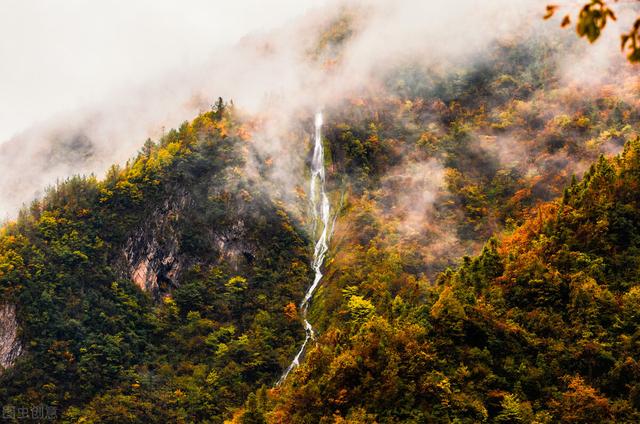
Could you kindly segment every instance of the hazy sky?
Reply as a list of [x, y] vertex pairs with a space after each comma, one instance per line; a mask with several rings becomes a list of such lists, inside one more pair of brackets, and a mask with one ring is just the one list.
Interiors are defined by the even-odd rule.
[[97, 102], [118, 88], [136, 85], [182, 66], [196, 65], [215, 52], [215, 46], [233, 43], [248, 33], [277, 27], [312, 7], [320, 5], [324, 0], [131, 0], [0, 0], [0, 142], [34, 124], [63, 112]]

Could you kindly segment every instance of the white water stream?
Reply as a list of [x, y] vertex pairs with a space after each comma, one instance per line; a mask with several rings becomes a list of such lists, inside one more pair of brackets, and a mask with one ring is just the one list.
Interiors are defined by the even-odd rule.
[[313, 218], [313, 235], [319, 234], [315, 244], [312, 266], [315, 274], [313, 283], [308, 289], [300, 305], [305, 328], [306, 336], [304, 342], [294, 358], [281, 377], [277, 384], [281, 384], [292, 370], [298, 366], [301, 357], [304, 353], [309, 341], [315, 339], [315, 333], [313, 327], [307, 319], [308, 308], [312, 297], [323, 276], [322, 268], [328, 248], [328, 243], [330, 235], [330, 203], [325, 188], [324, 149], [322, 142], [321, 131], [323, 123], [322, 113], [318, 112], [315, 116], [315, 132], [313, 158], [311, 164], [310, 195]]

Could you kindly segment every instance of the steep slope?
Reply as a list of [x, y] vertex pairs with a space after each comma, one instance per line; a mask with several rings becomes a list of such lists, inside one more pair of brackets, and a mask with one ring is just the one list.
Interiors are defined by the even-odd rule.
[[[0, 402], [4, 405], [51, 405], [70, 421], [81, 419], [121, 422], [136, 418], [143, 421], [212, 420], [218, 423], [232, 405], [241, 403], [251, 390], [274, 381], [304, 335], [295, 318], [284, 313], [285, 305], [299, 300], [311, 275], [306, 241], [295, 220], [264, 192], [264, 188], [242, 175], [245, 130], [240, 126], [232, 110], [220, 102], [217, 108], [165, 136], [157, 146], [149, 141], [137, 158], [123, 169], [113, 168], [104, 181], [76, 177], [59, 185], [2, 231], [0, 278], [4, 307], [3, 323], [17, 318], [24, 349], [13, 366], [1, 375]], [[21, 349], [14, 346], [5, 356], [7, 366]], [[3, 337], [13, 345], [9, 326], [3, 328]], [[89, 402], [96, 407], [76, 408]]]
[[405, 242], [413, 245], [413, 255], [430, 280], [465, 254], [477, 254], [487, 239], [495, 233], [522, 223], [525, 213], [540, 202], [557, 198], [574, 174], [581, 176], [599, 155], [618, 153], [626, 140], [635, 137], [640, 119], [637, 75], [620, 73], [619, 85], [600, 85], [586, 89], [578, 85], [566, 85], [557, 64], [558, 48], [543, 39], [523, 43], [497, 44], [474, 64], [444, 71], [426, 68], [418, 63], [402, 63], [388, 75], [384, 86], [370, 88], [327, 110], [326, 151], [332, 162], [328, 182], [334, 192], [348, 191], [344, 220], [339, 220], [335, 242], [340, 241], [340, 231], [350, 225], [354, 215], [368, 214], [360, 218], [392, 223]]
[[[567, 188], [562, 199], [540, 206], [519, 228], [497, 240], [493, 238], [476, 258], [465, 258], [461, 268], [441, 274], [435, 285], [427, 284], [407, 266], [403, 246], [388, 238], [388, 232], [379, 233], [364, 247], [356, 242], [332, 262], [332, 292], [341, 297], [332, 297], [332, 316], [315, 349], [310, 351], [303, 366], [291, 375], [288, 383], [260, 400], [247, 403], [247, 415], [264, 417], [270, 422], [557, 422], [578, 423], [601, 422], [637, 422], [640, 418], [640, 374], [638, 340], [640, 336], [640, 288], [638, 284], [640, 252], [640, 139], [633, 139], [618, 157], [601, 157], [579, 181]], [[353, 233], [363, 233], [362, 226]]]
[[3, 370], [12, 366], [15, 360], [20, 354], [22, 350], [22, 345], [18, 337], [18, 326], [15, 313], [15, 305], [13, 304], [6, 303], [0, 306], [0, 372]]
[[[315, 298], [311, 315], [322, 336], [287, 383], [274, 390], [259, 390], [234, 417], [236, 422], [638, 422], [637, 323], [637, 208], [638, 100], [637, 77], [620, 74], [621, 89], [604, 85], [595, 90], [560, 84], [545, 44], [497, 46], [487, 63], [442, 76], [417, 67], [401, 67], [384, 90], [374, 89], [327, 111], [327, 144], [334, 193], [346, 191], [343, 211], [337, 222], [325, 279]], [[473, 259], [464, 256], [457, 271], [442, 271], [466, 253], [482, 253]], [[599, 159], [600, 153], [619, 153], [625, 140], [628, 144], [620, 159]], [[480, 252], [481, 245], [493, 234], [499, 235]], [[571, 175], [585, 173], [580, 184]], [[598, 181], [608, 174], [606, 185]]]
[[[319, 336], [281, 387], [271, 390], [305, 339], [303, 317], [297, 307], [313, 279], [311, 229], [305, 227], [304, 207], [310, 194], [298, 187], [281, 203], [274, 187], [286, 172], [272, 165], [292, 158], [283, 151], [255, 152], [254, 122], [224, 102], [155, 142], [147, 141], [137, 158], [121, 169], [114, 166], [104, 180], [76, 177], [58, 185], [3, 229], [0, 238], [0, 314], [4, 309], [3, 355], [7, 368], [0, 377], [1, 405], [53, 405], [64, 422], [222, 422], [229, 417], [241, 422], [554, 422], [577, 422], [590, 415], [602, 420], [636, 421], [638, 405], [635, 346], [637, 289], [634, 284], [637, 267], [636, 132], [640, 119], [637, 77], [620, 74], [625, 90], [612, 86], [589, 90], [561, 83], [556, 63], [559, 48], [542, 39], [494, 45], [479, 61], [444, 70], [427, 68], [419, 63], [401, 63], [380, 81], [325, 107], [324, 142], [327, 192], [338, 217], [320, 283], [307, 314]], [[311, 152], [312, 112], [299, 109], [279, 146]], [[321, 37], [331, 60], [339, 60], [340, 44], [350, 36], [349, 21], [341, 21], [339, 28]], [[576, 173], [580, 175], [603, 153], [617, 153], [631, 139], [622, 159], [602, 159], [555, 204]]]

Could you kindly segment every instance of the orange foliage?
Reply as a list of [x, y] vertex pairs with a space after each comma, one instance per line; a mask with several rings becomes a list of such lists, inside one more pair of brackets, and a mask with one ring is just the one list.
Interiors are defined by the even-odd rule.
[[554, 203], [544, 203], [527, 213], [528, 217], [523, 224], [511, 233], [506, 235], [501, 238], [501, 242], [498, 248], [498, 252], [503, 256], [511, 252], [521, 252], [528, 248], [531, 241], [540, 231], [546, 222], [554, 218], [558, 210], [558, 204]]
[[290, 302], [284, 308], [284, 313], [288, 321], [292, 322], [298, 320], [298, 313], [296, 305], [294, 303]]

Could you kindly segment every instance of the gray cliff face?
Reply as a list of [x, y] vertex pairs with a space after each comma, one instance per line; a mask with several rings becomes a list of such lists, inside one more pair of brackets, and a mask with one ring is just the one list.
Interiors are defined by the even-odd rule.
[[184, 267], [185, 259], [179, 255], [179, 236], [174, 224], [179, 213], [185, 206], [188, 200], [186, 195], [182, 195], [174, 199], [165, 201], [162, 207], [154, 211], [148, 218], [144, 225], [132, 234], [125, 244], [124, 255], [127, 265], [128, 277], [143, 290], [149, 292], [156, 297], [176, 286], [180, 274]]
[[253, 262], [259, 249], [252, 239], [246, 220], [258, 218], [250, 215], [251, 209], [241, 201], [234, 201], [230, 209], [234, 212], [213, 222], [197, 224], [196, 230], [201, 232], [208, 248], [196, 254], [184, 254], [181, 244], [182, 235], [180, 222], [188, 216], [187, 222], [192, 222], [193, 214], [197, 213], [197, 200], [188, 194], [182, 193], [164, 202], [162, 206], [151, 212], [143, 224], [128, 237], [123, 250], [124, 266], [122, 271], [124, 278], [129, 278], [144, 291], [150, 293], [154, 298], [159, 299], [179, 285], [182, 272], [197, 263], [222, 263], [236, 272]]
[[18, 324], [16, 318], [15, 309], [15, 305], [4, 303], [6, 304], [0, 304], [0, 373], [5, 369], [9, 368], [14, 364], [15, 360], [22, 352], [22, 346], [18, 337]]
[[218, 231], [212, 231], [211, 236], [214, 248], [218, 251], [218, 261], [226, 263], [232, 270], [237, 271], [244, 265], [253, 261], [256, 255], [257, 248], [249, 242], [247, 242], [247, 230], [243, 219], [239, 219], [227, 229], [218, 229]]

